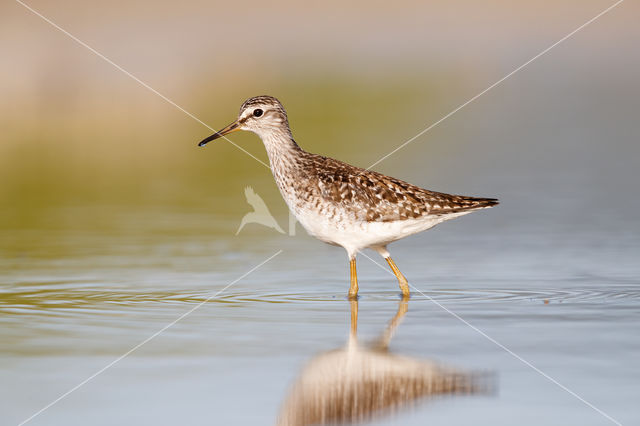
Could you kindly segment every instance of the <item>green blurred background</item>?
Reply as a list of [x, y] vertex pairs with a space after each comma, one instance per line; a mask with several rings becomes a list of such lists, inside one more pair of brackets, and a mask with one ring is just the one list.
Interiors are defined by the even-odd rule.
[[[366, 167], [610, 5], [605, 1], [531, 2], [393, 2], [299, 4], [295, 2], [124, 2], [96, 3], [76, 1], [50, 2], [33, 0], [32, 7], [212, 127], [218, 129], [232, 120], [244, 98], [266, 93], [280, 98], [288, 110], [295, 138], [304, 148]], [[0, 227], [7, 229], [96, 229], [113, 227], [114, 210], [145, 212], [149, 217], [173, 210], [209, 212], [211, 227], [224, 215], [239, 219], [246, 209], [242, 188], [252, 184], [282, 222], [287, 212], [267, 169], [225, 141], [198, 150], [195, 143], [212, 132], [15, 2], [4, 2], [1, 6], [0, 46], [2, 50], [0, 74]], [[596, 202], [611, 203], [605, 191], [625, 192], [635, 187], [633, 155], [638, 154], [635, 127], [638, 103], [637, 4], [620, 6], [380, 164], [376, 169], [436, 190], [501, 197], [550, 188], [549, 198], [560, 198], [592, 187], [603, 197]], [[265, 151], [254, 134], [235, 134], [232, 139], [266, 163]], [[536, 208], [527, 196], [515, 205]]]

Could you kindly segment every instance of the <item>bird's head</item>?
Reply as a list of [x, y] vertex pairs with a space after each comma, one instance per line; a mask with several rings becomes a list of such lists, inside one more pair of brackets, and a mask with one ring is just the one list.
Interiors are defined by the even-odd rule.
[[200, 142], [198, 146], [203, 146], [209, 142], [224, 136], [230, 133], [242, 130], [252, 131], [262, 137], [270, 133], [277, 131], [283, 131], [290, 134], [287, 116], [282, 104], [275, 98], [267, 95], [250, 98], [243, 103], [240, 109], [237, 120], [210, 136]]

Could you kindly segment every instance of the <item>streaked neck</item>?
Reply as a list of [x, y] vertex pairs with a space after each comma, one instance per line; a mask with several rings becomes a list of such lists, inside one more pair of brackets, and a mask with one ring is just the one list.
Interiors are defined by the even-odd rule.
[[278, 128], [265, 130], [258, 133], [264, 144], [271, 164], [272, 169], [277, 166], [286, 165], [293, 165], [295, 158], [299, 155], [302, 150], [294, 140], [289, 129]]

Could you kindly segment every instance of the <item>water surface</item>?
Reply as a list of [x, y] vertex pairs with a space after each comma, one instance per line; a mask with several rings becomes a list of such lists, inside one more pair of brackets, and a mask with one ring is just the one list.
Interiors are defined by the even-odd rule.
[[[190, 211], [154, 215], [150, 210], [142, 216], [121, 207], [110, 210], [110, 216], [120, 218], [105, 229], [90, 233], [16, 229], [3, 235], [11, 251], [3, 257], [0, 305], [0, 369], [4, 424], [17, 424], [196, 306], [193, 312], [32, 420], [29, 424], [274, 424], [293, 383], [312, 358], [348, 345], [351, 306], [347, 300], [347, 263], [343, 251], [321, 244], [304, 235], [286, 236], [250, 225], [250, 235], [234, 237], [238, 219], [219, 220], [205, 232], [208, 215]], [[640, 386], [638, 325], [640, 300], [637, 264], [630, 260], [638, 248], [635, 236], [595, 251], [596, 237], [585, 232], [576, 242], [549, 249], [550, 235], [489, 231], [490, 214], [480, 214], [466, 221], [447, 224], [397, 245], [393, 255], [419, 293], [414, 291], [403, 323], [398, 326], [388, 349], [393, 354], [465, 371], [490, 372], [495, 378], [494, 392], [424, 398], [373, 420], [375, 424], [470, 424], [482, 419], [481, 424], [608, 424], [607, 419], [461, 321], [460, 317], [624, 424], [634, 424], [640, 417], [635, 405]], [[360, 257], [359, 339], [365, 343], [378, 338], [398, 310], [399, 292], [395, 279], [366, 258]], [[212, 299], [214, 294], [280, 250], [280, 254]], [[165, 221], [184, 224], [162, 232]], [[469, 228], [482, 228], [471, 238]], [[554, 235], [565, 242], [567, 235]]]

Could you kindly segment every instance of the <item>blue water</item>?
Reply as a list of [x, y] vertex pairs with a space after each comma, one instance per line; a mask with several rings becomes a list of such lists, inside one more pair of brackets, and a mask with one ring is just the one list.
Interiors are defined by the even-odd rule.
[[[346, 346], [350, 327], [346, 257], [342, 250], [322, 244], [301, 233], [292, 238], [250, 225], [247, 236], [232, 237], [237, 223], [231, 219], [219, 226], [230, 235], [147, 236], [144, 229], [132, 233], [127, 225], [109, 235], [119, 244], [104, 244], [106, 235], [60, 237], [57, 244], [84, 248], [62, 255], [43, 244], [38, 253], [5, 264], [0, 307], [0, 369], [3, 424], [18, 424], [191, 309], [197, 309], [30, 421], [29, 425], [133, 424], [274, 424], [288, 391], [308, 361], [320, 353]], [[636, 404], [640, 386], [638, 323], [640, 319], [640, 295], [637, 236], [624, 233], [614, 240], [602, 241], [597, 232], [580, 234], [512, 231], [507, 225], [495, 233], [501, 213], [496, 209], [463, 218], [397, 244], [391, 252], [410, 282], [424, 294], [414, 291], [406, 315], [390, 344], [391, 353], [468, 371], [484, 371], [495, 375], [495, 393], [427, 398], [384, 416], [373, 415], [375, 424], [575, 424], [596, 425], [613, 423], [495, 343], [490, 337], [622, 424], [636, 424], [640, 419]], [[395, 278], [361, 255], [360, 264], [359, 339], [365, 343], [379, 335], [398, 309], [399, 293]], [[209, 301], [210, 297], [275, 253], [281, 253]], [[192, 224], [198, 219], [185, 213], [184, 220]], [[45, 241], [53, 241], [56, 235], [40, 236]], [[374, 253], [364, 253], [383, 265]]]

